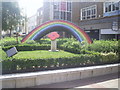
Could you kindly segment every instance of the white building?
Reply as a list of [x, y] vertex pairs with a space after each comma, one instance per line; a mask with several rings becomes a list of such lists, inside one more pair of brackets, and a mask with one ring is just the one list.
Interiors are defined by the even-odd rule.
[[37, 21], [37, 14], [34, 15], [28, 18], [28, 25], [27, 23], [28, 29], [28, 33], [33, 30], [36, 26], [37, 24], [36, 19]]

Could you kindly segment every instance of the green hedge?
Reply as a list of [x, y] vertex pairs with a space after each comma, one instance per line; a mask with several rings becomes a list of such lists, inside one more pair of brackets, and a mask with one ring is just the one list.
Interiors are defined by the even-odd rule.
[[[120, 45], [118, 45], [118, 41], [116, 40], [101, 40], [97, 41], [99, 40], [94, 40], [92, 44], [86, 45], [83, 44], [83, 42], [81, 43], [76, 40], [73, 38], [70, 39], [66, 38], [64, 39], [57, 39], [57, 45], [58, 49], [59, 49], [70, 52], [74, 53], [79, 54], [83, 51], [85, 50], [90, 51], [101, 52], [106, 53], [113, 52], [117, 53], [120, 51], [118, 51], [120, 47]], [[4, 40], [4, 43], [3, 50], [7, 51], [5, 50], [12, 48], [10, 47], [16, 46], [18, 50], [18, 51], [35, 50], [46, 50], [50, 49], [50, 43], [51, 43], [50, 39], [41, 39], [36, 41], [32, 41], [32, 40], [25, 42], [27, 43], [17, 45], [15, 39], [13, 40], [14, 39], [10, 40], [12, 39], [9, 40], [8, 38], [8, 41]]]
[[40, 50], [49, 50], [50, 49], [50, 45], [48, 44], [21, 44], [17, 45], [13, 45], [1, 48], [5, 51], [6, 51], [11, 48], [13, 47], [17, 47], [15, 48], [19, 51], [27, 51]]
[[80, 49], [81, 51], [83, 47], [80, 43], [81, 42], [75, 41], [71, 42], [73, 41], [68, 41], [58, 46], [58, 48], [63, 50], [66, 51], [73, 53], [78, 54], [80, 53]]
[[46, 69], [51, 67], [55, 68], [56, 67], [64, 67], [79, 66], [89, 65], [100, 64], [110, 63], [114, 63], [118, 62], [118, 55], [115, 55], [117, 54], [110, 52], [112, 53], [106, 53], [108, 54], [102, 53], [86, 54], [81, 54], [78, 56], [72, 57], [56, 58], [40, 59], [20, 59], [10, 58], [2, 61], [3, 71], [3, 72], [7, 71], [20, 70], [25, 70], [29, 69], [38, 68]]
[[78, 53], [76, 54], [83, 53], [81, 52], [86, 50], [89, 51], [99, 52], [102, 53], [100, 52], [106, 53], [113, 52], [117, 53], [120, 51], [118, 51], [120, 47], [120, 45], [118, 45], [118, 41], [114, 40], [113, 41], [111, 40], [112, 41], [108, 40], [110, 41], [100, 40], [99, 41], [93, 40], [95, 41], [91, 44], [87, 45], [85, 45], [81, 43], [81, 44], [77, 41], [72, 41], [74, 42], [70, 41], [66, 42], [58, 46], [58, 48], [72, 53]]
[[119, 44], [118, 46], [118, 41], [114, 40], [110, 40], [112, 41], [108, 40], [104, 41], [106, 40], [101, 40], [97, 41], [99, 40], [93, 40], [95, 41], [91, 44], [85, 47], [88, 51], [102, 52], [104, 53], [113, 52], [117, 52], [118, 54], [118, 48], [120, 48]]
[[20, 43], [22, 39], [21, 37], [18, 38], [18, 42], [17, 44], [16, 37], [5, 37], [7, 38], [3, 38], [0, 42], [0, 46], [4, 46], [3, 47], [7, 46], [20, 44]]

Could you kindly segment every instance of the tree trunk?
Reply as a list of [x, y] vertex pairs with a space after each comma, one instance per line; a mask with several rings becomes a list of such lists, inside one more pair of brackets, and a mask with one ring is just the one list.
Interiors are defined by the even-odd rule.
[[17, 31], [16, 35], [16, 39], [17, 45], [19, 42], [18, 41], [18, 37], [19, 35]]
[[2, 30], [0, 28], [0, 41], [2, 38]]
[[13, 36], [12, 35], [12, 30], [10, 28], [10, 33], [9, 37]]

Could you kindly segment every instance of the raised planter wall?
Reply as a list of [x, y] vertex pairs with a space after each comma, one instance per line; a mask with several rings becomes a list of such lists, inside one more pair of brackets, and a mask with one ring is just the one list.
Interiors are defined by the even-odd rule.
[[105, 65], [97, 66], [85, 67], [77, 68], [67, 69], [57, 70], [47, 71], [35, 72], [31, 73], [17, 74], [12, 74], [0, 76], [0, 78], [2, 81], [2, 88], [22, 88], [34, 86], [39, 85], [41, 85], [55, 83], [61, 82], [74, 80], [87, 78], [103, 75], [114, 73], [117, 73], [118, 71], [118, 65], [120, 64], [113, 64], [109, 65]]

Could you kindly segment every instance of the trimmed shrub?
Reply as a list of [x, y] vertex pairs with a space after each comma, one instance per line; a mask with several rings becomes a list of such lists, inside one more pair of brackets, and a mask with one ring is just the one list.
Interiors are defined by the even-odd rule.
[[15, 41], [3, 41], [5, 42], [1, 43], [2, 46], [7, 46], [15, 45], [19, 44]]
[[6, 51], [11, 48], [13, 47], [17, 47], [15, 48], [19, 51], [27, 51], [40, 50], [49, 50], [50, 49], [50, 45], [48, 44], [40, 44], [42, 45], [38, 44], [22, 44], [18, 45], [13, 45], [1, 48], [5, 51]]
[[93, 43], [85, 47], [88, 51], [102, 52], [104, 53], [113, 52], [117, 52], [118, 54], [118, 50], [119, 44], [118, 46], [118, 41], [114, 40], [115, 41], [111, 41], [105, 40], [107, 41], [103, 40], [97, 41], [95, 40]]
[[35, 41], [38, 43], [41, 44], [51, 44], [51, 40], [49, 39], [40, 39]]
[[68, 41], [58, 46], [58, 48], [66, 51], [74, 53], [79, 53], [77, 54], [81, 53], [85, 54], [87, 50], [88, 53], [88, 51], [101, 52], [106, 53], [113, 52], [118, 53], [118, 51], [120, 47], [118, 44], [118, 41], [114, 40], [115, 41], [106, 41], [102, 40], [98, 41], [95, 40], [92, 44], [86, 45], [85, 46], [84, 42], [81, 43], [77, 41]]
[[102, 54], [104, 53], [96, 53], [92, 54], [81, 54], [77, 56], [73, 57], [69, 57], [55, 58], [39, 59], [22, 59], [10, 58], [2, 61], [3, 67], [3, 72], [8, 71], [20, 70], [24, 70], [35, 69], [40, 68], [44, 70], [44, 69], [55, 68], [70, 67], [82, 66], [91, 65], [101, 64], [114, 63], [118, 62], [118, 56], [114, 53]]
[[119, 58], [117, 54], [112, 52], [108, 53], [101, 53], [102, 62], [104, 63], [108, 63], [109, 62], [113, 63], [119, 60]]
[[7, 37], [5, 38], [0, 41], [0, 45], [4, 47], [5, 46], [15, 45], [20, 44], [21, 41], [19, 41], [23, 38], [19, 37], [18, 44], [15, 37]]
[[38, 44], [36, 41], [32, 40], [28, 40], [28, 41], [24, 43], [26, 44]]
[[65, 43], [64, 43], [57, 48], [64, 50], [65, 51], [67, 51], [73, 53], [79, 54], [81, 49], [82, 49], [82, 44], [81, 46], [80, 42], [76, 41], [73, 42], [69, 41]]

